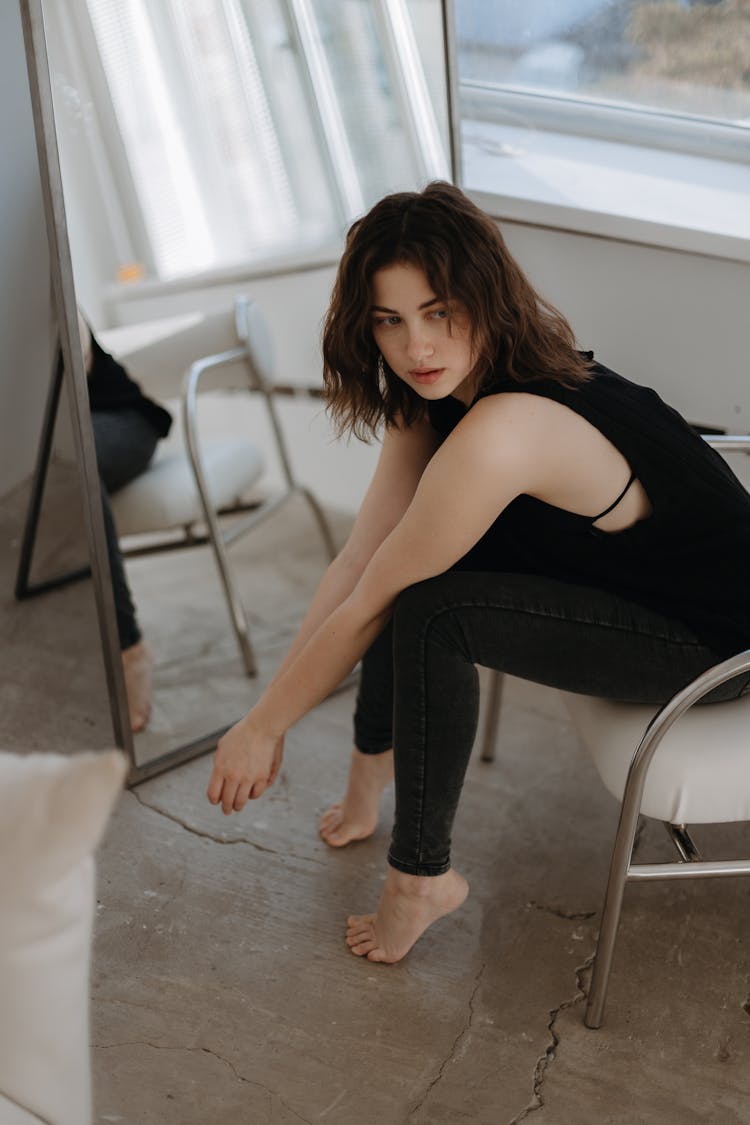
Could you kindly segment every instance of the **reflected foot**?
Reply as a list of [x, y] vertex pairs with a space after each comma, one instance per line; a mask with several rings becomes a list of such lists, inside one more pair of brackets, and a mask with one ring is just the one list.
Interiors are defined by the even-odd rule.
[[323, 840], [331, 846], [340, 847], [353, 841], [370, 837], [376, 828], [380, 801], [384, 788], [393, 778], [393, 750], [378, 754], [364, 754], [355, 748], [352, 753], [347, 789], [342, 801], [335, 804], [324, 813], [319, 823], [319, 832]]
[[406, 955], [421, 935], [433, 922], [457, 909], [465, 901], [469, 889], [467, 881], [453, 869], [439, 876], [419, 877], [405, 874], [389, 866], [384, 888], [376, 914], [349, 917], [346, 941], [353, 953], [373, 961], [392, 963], [399, 961]]
[[153, 652], [143, 640], [121, 651], [131, 730], [135, 733], [142, 731], [147, 724], [151, 711], [152, 677], [155, 662]]

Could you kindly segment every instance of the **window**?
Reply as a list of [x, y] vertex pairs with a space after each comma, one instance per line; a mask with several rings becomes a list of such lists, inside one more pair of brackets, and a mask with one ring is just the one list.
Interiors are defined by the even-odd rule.
[[645, 143], [656, 139], [660, 146], [715, 154], [719, 142], [711, 143], [711, 132], [720, 138], [729, 159], [748, 159], [750, 136], [750, 4], [744, 0], [525, 0], [523, 5], [510, 0], [457, 0], [457, 36], [463, 111], [496, 119], [524, 116], [531, 124]]
[[500, 206], [498, 214], [609, 235], [678, 246], [747, 257], [750, 228], [746, 200], [750, 184], [750, 0], [523, 0], [455, 0], [462, 184], [470, 190], [528, 203], [528, 207]]
[[445, 114], [435, 108], [446, 98], [435, 99], [436, 67], [422, 52], [424, 26], [441, 23], [439, 0], [114, 0], [75, 0], [70, 32], [77, 48], [65, 59], [69, 70], [82, 69], [105, 146], [97, 159], [107, 162], [135, 257], [146, 276], [164, 280], [219, 270], [273, 256], [298, 255], [338, 243], [342, 229], [380, 195], [449, 174]]

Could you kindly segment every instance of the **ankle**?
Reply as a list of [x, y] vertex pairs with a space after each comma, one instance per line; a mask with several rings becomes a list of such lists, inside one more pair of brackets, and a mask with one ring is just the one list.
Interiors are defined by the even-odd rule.
[[411, 875], [389, 866], [385, 887], [386, 891], [398, 894], [403, 894], [417, 898], [425, 898], [433, 894], [441, 881], [452, 875], [452, 870], [436, 876], [417, 876]]
[[388, 750], [381, 753], [365, 753], [353, 746], [351, 757], [350, 770], [354, 775], [381, 776], [390, 777], [393, 773], [393, 750]]
[[145, 641], [142, 639], [120, 651], [123, 663], [127, 664], [140, 661], [146, 659], [151, 659], [153, 655], [152, 651]]

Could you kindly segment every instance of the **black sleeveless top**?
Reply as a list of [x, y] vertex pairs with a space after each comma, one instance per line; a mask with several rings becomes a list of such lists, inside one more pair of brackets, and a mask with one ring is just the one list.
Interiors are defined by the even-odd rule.
[[172, 418], [168, 411], [145, 395], [136, 381], [129, 376], [123, 366], [108, 353], [104, 351], [91, 332], [92, 358], [87, 380], [90, 410], [95, 411], [113, 411], [132, 409], [150, 421], [160, 438], [166, 437], [171, 426]]
[[[496, 378], [478, 397], [511, 391], [535, 394], [562, 403], [591, 423], [623, 454], [650, 499], [653, 514], [624, 531], [609, 534], [592, 526], [592, 517], [574, 514], [525, 495], [515, 498], [460, 563], [462, 569], [538, 574], [569, 582], [606, 589], [688, 625], [699, 640], [723, 657], [750, 647], [750, 496], [723, 459], [653, 390], [634, 384], [599, 364], [593, 362], [591, 380], [573, 390], [546, 378], [520, 384], [506, 377]], [[444, 439], [468, 411], [457, 399], [449, 397], [428, 403], [430, 423]]]

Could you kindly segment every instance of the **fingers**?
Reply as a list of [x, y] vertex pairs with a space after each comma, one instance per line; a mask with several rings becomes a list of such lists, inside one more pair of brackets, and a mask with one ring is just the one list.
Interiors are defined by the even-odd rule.
[[235, 779], [224, 778], [220, 773], [216, 776], [212, 776], [207, 792], [209, 801], [215, 805], [220, 803], [225, 815], [242, 811], [248, 800], [254, 800], [260, 797], [272, 783], [269, 779], [258, 780], [254, 782], [247, 780], [239, 781]]
[[215, 764], [211, 776], [207, 790], [207, 796], [209, 801], [215, 805], [219, 803], [221, 797], [224, 778], [222, 773]]
[[250, 783], [246, 783], [238, 785], [235, 795], [232, 807], [234, 811], [239, 812], [243, 809], [249, 797], [251, 787]]
[[284, 741], [282, 738], [278, 743], [275, 749], [272, 764], [271, 770], [268, 781], [269, 786], [274, 784], [280, 771], [283, 759]]
[[239, 787], [237, 781], [232, 780], [225, 778], [222, 790], [221, 799], [222, 810], [225, 815], [229, 815], [233, 811], [234, 807], [235, 798]]

